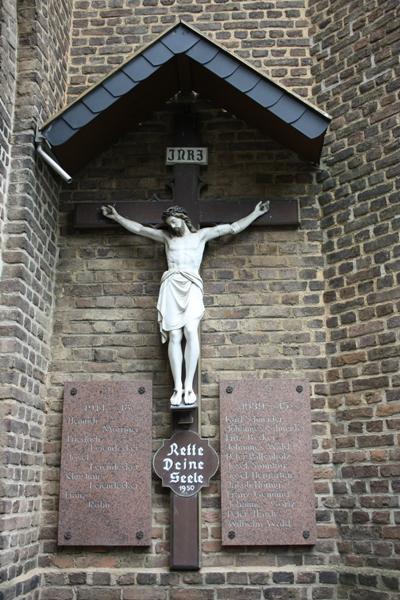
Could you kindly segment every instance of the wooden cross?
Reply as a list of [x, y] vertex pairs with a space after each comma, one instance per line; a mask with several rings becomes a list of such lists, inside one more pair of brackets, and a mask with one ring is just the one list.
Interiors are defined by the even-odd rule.
[[[123, 200], [115, 202], [116, 209], [125, 217], [147, 225], [160, 224], [162, 212], [172, 204], [176, 204], [186, 209], [194, 225], [198, 227], [223, 223], [230, 223], [248, 214], [261, 198], [214, 199], [200, 200], [201, 181], [200, 176], [200, 164], [174, 164], [173, 169], [174, 182], [173, 186], [174, 200], [163, 200], [156, 198], [149, 200]], [[171, 491], [170, 568], [182, 570], [192, 570], [200, 568], [200, 492], [191, 497], [181, 497]], [[293, 199], [269, 199], [270, 211], [255, 221], [253, 226], [271, 225], [297, 227], [299, 223], [297, 201]], [[82, 230], [93, 229], [110, 229], [117, 225], [101, 215], [100, 204], [85, 203], [76, 205], [74, 220], [74, 228]], [[199, 421], [201, 394], [198, 374], [200, 370], [198, 366], [194, 382], [194, 391], [198, 399], [197, 407], [182, 407], [172, 410], [172, 419], [173, 433], [183, 428], [199, 433], [200, 425]], [[182, 112], [176, 116], [175, 143], [177, 147], [199, 147], [199, 142], [192, 114], [182, 105]]]
[[[199, 569], [201, 562], [200, 540], [201, 530], [200, 522], [201, 498], [201, 491], [194, 496], [184, 497], [171, 493], [170, 557], [170, 565], [172, 569], [187, 570]], [[191, 164], [178, 164], [173, 166], [174, 178], [174, 199], [176, 204], [185, 208], [193, 220], [193, 225], [198, 226], [200, 219], [199, 212], [200, 166]], [[172, 418], [173, 432], [182, 427], [200, 433], [201, 387], [199, 375], [200, 374], [200, 356], [193, 384], [193, 390], [197, 397], [197, 406], [184, 412], [177, 410], [172, 410]], [[182, 147], [195, 146], [199, 143], [197, 131], [190, 113], [183, 112], [177, 116], [175, 127], [175, 144]]]

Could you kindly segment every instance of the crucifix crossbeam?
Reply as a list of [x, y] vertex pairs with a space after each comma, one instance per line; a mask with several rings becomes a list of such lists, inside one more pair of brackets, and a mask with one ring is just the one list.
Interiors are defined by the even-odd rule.
[[[197, 199], [188, 206], [182, 206], [188, 210], [193, 223], [197, 226], [207, 226], [220, 224], [237, 220], [247, 214], [261, 198], [250, 197], [248, 198], [226, 199]], [[128, 218], [134, 219], [146, 225], [156, 225], [160, 224], [162, 212], [172, 204], [177, 203], [177, 196], [182, 199], [182, 194], [176, 190], [175, 199], [139, 200], [117, 200], [114, 205], [118, 211]], [[300, 225], [297, 199], [291, 198], [285, 199], [270, 199], [270, 211], [253, 223], [251, 227], [267, 226], [296, 228]], [[77, 203], [75, 207], [74, 220], [74, 229], [80, 230], [101, 229], [110, 229], [117, 226], [101, 214], [101, 203]], [[192, 199], [195, 194], [188, 194]], [[180, 165], [176, 165], [175, 169], [179, 169]], [[182, 181], [182, 187], [186, 184]]]

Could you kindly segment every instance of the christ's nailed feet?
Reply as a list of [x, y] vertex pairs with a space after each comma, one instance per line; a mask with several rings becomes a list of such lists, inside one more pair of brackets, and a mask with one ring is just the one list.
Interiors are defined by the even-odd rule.
[[185, 390], [184, 397], [184, 403], [187, 405], [191, 405], [195, 404], [197, 399], [195, 393], [194, 394], [193, 390]]
[[182, 398], [182, 389], [174, 389], [173, 392], [172, 397], [171, 395], [170, 402], [171, 406], [178, 406], [181, 404]]

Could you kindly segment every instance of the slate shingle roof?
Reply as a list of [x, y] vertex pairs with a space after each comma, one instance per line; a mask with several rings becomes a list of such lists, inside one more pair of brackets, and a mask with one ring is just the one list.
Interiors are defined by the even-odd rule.
[[317, 162], [320, 156], [324, 135], [330, 121], [330, 117], [283, 87], [273, 82], [239, 59], [185, 24], [180, 23], [164, 34], [139, 54], [133, 57], [43, 126], [41, 132], [62, 166], [71, 173], [75, 172], [97, 153], [103, 150], [122, 133], [148, 116], [181, 89], [188, 88], [192, 89], [219, 106], [228, 110], [296, 152], [307, 160]]

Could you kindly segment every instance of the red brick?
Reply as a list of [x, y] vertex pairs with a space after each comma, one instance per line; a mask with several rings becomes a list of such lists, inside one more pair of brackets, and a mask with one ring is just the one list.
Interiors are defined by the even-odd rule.
[[136, 586], [134, 587], [124, 587], [122, 591], [122, 600], [167, 600], [167, 591], [156, 586]]
[[74, 600], [74, 593], [73, 589], [52, 587], [50, 588], [43, 588], [41, 591], [41, 599], [46, 600]]
[[214, 592], [212, 589], [188, 588], [181, 589], [170, 589], [170, 600], [214, 600]]
[[120, 600], [121, 596], [121, 590], [117, 588], [116, 589], [108, 587], [107, 588], [91, 587], [77, 587], [77, 600]]
[[216, 596], [217, 600], [260, 600], [260, 588], [252, 588], [247, 586], [242, 588], [240, 587], [228, 587], [221, 589], [217, 589]]

